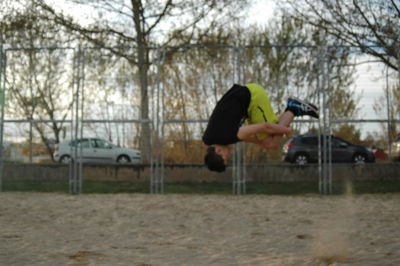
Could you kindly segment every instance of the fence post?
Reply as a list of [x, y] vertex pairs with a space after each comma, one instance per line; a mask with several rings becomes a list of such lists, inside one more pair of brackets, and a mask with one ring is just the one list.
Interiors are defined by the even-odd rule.
[[392, 153], [391, 146], [392, 140], [391, 135], [392, 137], [391, 130], [391, 120], [390, 122], [391, 116], [391, 101], [390, 96], [391, 92], [389, 86], [389, 68], [390, 67], [386, 66], [386, 80], [385, 78], [386, 84], [386, 101], [387, 121], [387, 132], [388, 140], [387, 138], [388, 152], [388, 159], [391, 160], [392, 158]]
[[329, 79], [328, 69], [327, 52], [327, 46], [320, 46], [318, 51], [319, 61], [319, 71], [317, 83], [318, 83], [318, 93], [320, 106], [320, 110], [322, 110], [322, 114], [320, 114], [319, 127], [319, 135], [321, 136], [318, 141], [319, 145], [319, 192], [322, 194], [332, 194], [332, 176], [331, 151], [330, 116], [330, 109], [328, 105], [329, 95], [328, 81]]
[[73, 93], [74, 104], [72, 110], [72, 117], [71, 130], [72, 140], [76, 141], [75, 149], [71, 144], [71, 156], [69, 176], [69, 193], [77, 195], [82, 192], [82, 145], [79, 145], [77, 139], [82, 139], [83, 129], [83, 85], [82, 87], [84, 72], [84, 66], [82, 58], [83, 54], [81, 47], [80, 47], [75, 51], [73, 85], [72, 91]]
[[3, 178], [4, 164], [3, 147], [4, 125], [4, 115], [5, 95], [5, 91], [6, 69], [6, 52], [4, 49], [3, 44], [0, 44], [0, 193], [3, 189]]
[[[233, 153], [232, 173], [233, 187], [233, 194], [246, 194], [246, 168], [245, 161], [246, 155], [245, 148], [245, 144], [241, 142], [234, 144]], [[234, 63], [235, 69], [234, 82], [240, 84], [244, 82], [244, 77], [243, 79], [244, 74], [242, 60], [243, 47], [237, 46], [234, 49]]]
[[[164, 193], [164, 160], [162, 150], [162, 144], [164, 136], [164, 94], [163, 87], [161, 83], [161, 75], [162, 69], [161, 65], [164, 58], [164, 52], [163, 48], [158, 47], [156, 52], [157, 74], [156, 81], [155, 90], [153, 90], [153, 102], [155, 105], [153, 117], [153, 123], [154, 139], [155, 143], [152, 146], [150, 177], [150, 193], [155, 194], [160, 194]], [[153, 162], [153, 156], [155, 157]]]

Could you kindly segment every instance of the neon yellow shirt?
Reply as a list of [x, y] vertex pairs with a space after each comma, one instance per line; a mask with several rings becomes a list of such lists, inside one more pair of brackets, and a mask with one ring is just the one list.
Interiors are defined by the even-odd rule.
[[[250, 103], [248, 109], [248, 113], [247, 124], [255, 124], [268, 122], [273, 123], [277, 123], [278, 119], [275, 114], [270, 103], [269, 97], [267, 93], [263, 87], [257, 84], [253, 83], [249, 83], [244, 85], [249, 89], [251, 96]], [[268, 134], [263, 133], [261, 134], [257, 134], [258, 139], [264, 139]]]

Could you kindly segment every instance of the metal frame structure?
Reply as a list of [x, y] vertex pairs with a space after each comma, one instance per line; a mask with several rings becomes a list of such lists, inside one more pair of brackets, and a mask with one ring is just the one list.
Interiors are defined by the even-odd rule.
[[154, 152], [152, 148], [151, 164], [150, 162], [151, 167], [150, 186], [150, 193], [155, 194], [160, 194], [164, 193], [164, 158], [162, 152], [162, 140], [164, 136], [164, 95], [164, 91], [163, 87], [161, 83], [162, 68], [161, 66], [164, 60], [165, 52], [163, 48], [158, 47], [156, 54], [156, 66], [157, 70], [156, 85], [153, 92], [154, 99], [153, 100], [153, 110], [155, 110], [153, 120], [152, 126], [154, 134], [154, 145], [153, 143]]
[[4, 119], [5, 101], [5, 91], [6, 85], [5, 83], [6, 79], [5, 75], [6, 71], [6, 53], [2, 43], [1, 45], [0, 43], [0, 191], [2, 191], [3, 174], [4, 168], [3, 146], [4, 126], [4, 122], [3, 124]]
[[322, 136], [323, 142], [320, 137], [318, 140], [319, 148], [319, 154], [319, 190], [321, 194], [332, 194], [332, 164], [331, 141], [330, 107], [328, 102], [329, 86], [327, 83], [328, 79], [328, 74], [327, 72], [329, 68], [328, 66], [329, 62], [326, 61], [327, 55], [327, 47], [319, 47], [317, 51], [321, 55], [318, 57], [319, 61], [319, 71], [317, 80], [318, 92], [320, 107], [321, 113], [320, 111], [319, 128], [319, 135]]
[[[164, 193], [164, 158], [162, 152], [165, 125], [172, 123], [207, 123], [205, 119], [191, 120], [166, 120], [164, 113], [164, 86], [161, 80], [165, 55], [165, 49], [170, 47], [147, 47], [155, 50], [156, 74], [157, 72], [156, 85], [152, 88], [153, 106], [153, 118], [148, 120], [84, 120], [84, 113], [85, 49], [99, 49], [97, 48], [81, 48], [62, 47], [58, 49], [73, 49], [74, 53], [73, 70], [73, 83], [72, 94], [74, 101], [74, 105], [71, 116], [71, 120], [63, 120], [71, 124], [71, 135], [73, 139], [83, 138], [83, 123], [150, 123], [153, 133], [151, 147], [152, 154], [150, 164], [150, 192], [154, 194]], [[362, 119], [352, 120], [340, 119], [332, 120], [327, 99], [329, 94], [328, 73], [329, 66], [325, 55], [329, 49], [327, 45], [319, 47], [295, 45], [293, 47], [316, 48], [320, 62], [320, 66], [317, 81], [319, 105], [322, 111], [321, 118], [318, 123], [320, 132], [328, 141], [320, 142], [319, 171], [319, 190], [321, 194], [332, 194], [332, 170], [330, 142], [331, 125], [335, 123], [352, 122], [375, 122], [399, 123], [400, 120], [378, 119]], [[6, 84], [7, 51], [24, 49], [6, 49], [0, 43], [0, 191], [2, 187], [3, 175], [3, 158], [2, 154], [4, 129], [4, 123], [11, 122], [26, 122], [33, 123], [51, 121], [43, 120], [4, 120], [4, 111]], [[232, 171], [232, 194], [245, 194], [247, 177], [246, 168], [246, 148], [244, 143], [235, 144], [234, 149]], [[238, 45], [212, 45], [213, 48], [228, 48], [233, 50], [232, 62], [234, 67], [232, 80], [236, 83], [246, 83], [242, 62], [244, 49], [251, 48], [262, 48], [266, 46], [244, 46]], [[79, 195], [82, 191], [82, 163], [78, 160], [72, 160], [69, 173], [69, 193]], [[196, 48], [204, 48], [209, 46], [190, 45], [181, 47], [185, 49]], [[74, 149], [75, 158], [81, 158], [82, 150]], [[58, 48], [26, 48], [26, 50], [37, 49], [57, 49]], [[270, 47], [282, 47], [277, 44]], [[400, 55], [397, 63], [400, 67]], [[388, 115], [391, 110], [388, 103]], [[297, 122], [308, 122], [306, 121], [293, 121]]]
[[[232, 180], [233, 186], [232, 190], [233, 194], [241, 195], [242, 194], [246, 194], [246, 183], [247, 177], [245, 161], [246, 163], [246, 157], [245, 142], [240, 142], [234, 145], [233, 154]], [[234, 70], [235, 68], [234, 82], [238, 84], [242, 84], [246, 83], [245, 80], [243, 66], [243, 59], [242, 61], [244, 51], [243, 47], [238, 44], [233, 48], [234, 54]]]
[[[80, 46], [75, 53], [73, 64], [73, 94], [72, 96], [74, 105], [72, 109], [71, 119], [72, 123], [71, 128], [71, 135], [73, 140], [82, 139], [83, 135], [83, 127], [82, 123], [83, 119], [84, 101], [84, 89], [83, 85], [84, 77], [84, 52]], [[82, 145], [75, 146], [80, 148], [74, 148], [71, 144], [71, 155], [74, 154], [72, 158], [76, 158], [75, 160], [71, 159], [69, 167], [69, 190], [71, 194], [80, 194], [82, 191], [82, 173], [83, 169], [82, 162]]]

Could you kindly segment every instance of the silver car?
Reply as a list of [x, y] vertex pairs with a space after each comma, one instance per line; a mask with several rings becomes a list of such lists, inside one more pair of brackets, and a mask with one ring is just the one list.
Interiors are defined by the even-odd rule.
[[120, 163], [140, 163], [141, 159], [141, 153], [139, 150], [127, 148], [122, 148], [115, 145], [105, 140], [97, 138], [83, 138], [81, 139], [64, 141], [56, 145], [54, 156], [55, 160], [61, 163], [69, 163], [71, 159], [75, 159], [76, 153], [78, 157], [82, 149], [82, 162], [105, 163], [111, 163], [115, 162]]

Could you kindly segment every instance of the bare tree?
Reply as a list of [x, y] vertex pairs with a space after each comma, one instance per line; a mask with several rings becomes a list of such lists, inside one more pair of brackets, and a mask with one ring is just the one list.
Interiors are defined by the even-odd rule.
[[321, 0], [317, 1], [307, 0], [292, 1], [286, 0], [283, 8], [295, 18], [303, 21], [308, 24], [324, 30], [328, 34], [333, 36], [348, 45], [357, 47], [363, 52], [373, 56], [394, 70], [399, 70], [398, 62], [400, 54], [400, 2], [397, 0], [372, 0], [368, 1], [362, 0]]
[[[73, 31], [98, 46], [107, 48], [113, 53], [128, 60], [131, 65], [138, 68], [137, 74], [141, 93], [140, 118], [145, 120], [149, 119], [149, 70], [152, 63], [151, 47], [173, 45], [185, 45], [194, 43], [211, 29], [223, 25], [228, 25], [239, 17], [248, 1], [225, 0], [221, 1], [195, 0], [166, 1], [152, 0], [133, 0], [129, 1], [117, 0], [84, 0], [72, 0], [68, 2], [92, 11], [89, 23], [83, 24], [79, 18], [48, 4], [43, 0], [35, 2], [41, 9], [47, 12], [45, 19], [49, 19]], [[145, 161], [151, 157], [148, 148], [150, 144], [150, 125], [145, 122], [142, 126], [142, 136], [140, 146]], [[124, 49], [124, 46], [136, 46], [135, 52]]]
[[[62, 39], [64, 34], [54, 27], [54, 24], [42, 23], [30, 9], [33, 6], [24, 6], [17, 2], [13, 2], [8, 5], [6, 10], [2, 10], [0, 22], [0, 40], [13, 47], [22, 49], [8, 52], [7, 65], [7, 113], [15, 117], [22, 117], [26, 119], [53, 120], [47, 123], [33, 123], [32, 125], [46, 146], [50, 157], [54, 158], [49, 143], [49, 139], [54, 140], [57, 144], [60, 140], [60, 135], [65, 128], [65, 121], [72, 105], [72, 99], [67, 96], [71, 94], [71, 80], [72, 71], [65, 62], [71, 60], [71, 54], [67, 50], [45, 49], [37, 48], [43, 46], [52, 46], [52, 39]], [[68, 38], [64, 38], [65, 43], [69, 42]], [[31, 137], [33, 133], [29, 129]]]

